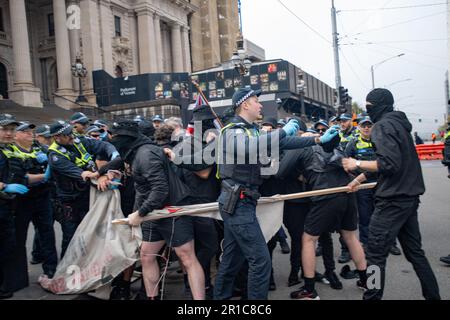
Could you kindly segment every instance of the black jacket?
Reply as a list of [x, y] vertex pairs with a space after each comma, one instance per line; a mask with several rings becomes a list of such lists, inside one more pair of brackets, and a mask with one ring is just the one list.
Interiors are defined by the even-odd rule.
[[381, 118], [373, 127], [371, 139], [374, 146], [377, 157], [378, 171], [379, 173], [375, 196], [378, 198], [399, 198], [419, 196], [425, 192], [424, 182], [420, 162], [417, 155], [411, 134], [412, 126], [403, 112], [394, 111], [384, 114]]

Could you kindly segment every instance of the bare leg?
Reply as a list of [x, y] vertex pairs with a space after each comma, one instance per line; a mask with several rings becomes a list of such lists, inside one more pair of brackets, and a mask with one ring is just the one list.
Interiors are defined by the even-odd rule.
[[179, 247], [175, 247], [175, 251], [186, 271], [188, 275], [188, 279], [192, 294], [194, 300], [205, 300], [205, 283], [204, 272], [195, 254], [194, 246], [194, 242], [192, 239], [191, 241]]
[[304, 231], [302, 239], [302, 263], [303, 273], [306, 278], [314, 278], [315, 276], [316, 259], [315, 256], [315, 246], [317, 241], [319, 237], [310, 235], [305, 232]]
[[351, 231], [341, 230], [341, 234], [346, 244], [349, 249], [349, 251], [357, 269], [358, 270], [362, 271], [367, 269], [367, 264], [365, 256], [364, 251], [361, 244], [356, 235], [356, 231]]
[[159, 265], [156, 258], [159, 252], [163, 246], [165, 242], [163, 241], [156, 242], [143, 242], [141, 249], [141, 258], [143, 277], [147, 295], [150, 298], [158, 296], [158, 283], [160, 275]]

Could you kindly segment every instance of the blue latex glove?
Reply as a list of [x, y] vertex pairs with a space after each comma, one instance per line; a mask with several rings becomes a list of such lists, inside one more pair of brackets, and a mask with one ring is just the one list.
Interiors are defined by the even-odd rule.
[[119, 187], [120, 179], [116, 179], [118, 178], [114, 179], [111, 181], [118, 183], [116, 184], [110, 184], [109, 187], [110, 190], [114, 190], [119, 189]]
[[38, 152], [36, 155], [36, 159], [40, 165], [41, 164], [48, 162], [48, 158], [46, 154], [43, 152]]
[[116, 152], [113, 152], [111, 156], [111, 160], [113, 160], [118, 157], [120, 156], [119, 152], [115, 151]]
[[100, 137], [101, 141], [107, 141], [108, 139], [108, 133], [106, 130], [104, 133], [100, 134]]
[[288, 136], [294, 136], [298, 131], [300, 127], [298, 121], [294, 119], [291, 119], [282, 129], [286, 134]]
[[47, 182], [50, 180], [51, 176], [51, 167], [49, 166], [48, 165], [44, 174], [44, 181]]
[[320, 142], [323, 144], [331, 141], [335, 136], [339, 134], [339, 128], [338, 126], [334, 126], [330, 128], [320, 137]]
[[5, 188], [4, 187], [3, 192], [8, 193], [13, 193], [22, 194], [22, 195], [28, 192], [29, 190], [27, 187], [21, 184], [7, 184]]

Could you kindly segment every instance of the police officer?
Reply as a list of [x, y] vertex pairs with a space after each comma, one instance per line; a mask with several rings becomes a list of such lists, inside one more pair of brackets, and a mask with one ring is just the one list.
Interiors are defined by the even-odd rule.
[[421, 284], [423, 296], [427, 299], [440, 299], [438, 284], [434, 274], [422, 248], [418, 217], [419, 196], [425, 192], [425, 188], [420, 164], [411, 135], [412, 126], [403, 112], [394, 111], [394, 99], [390, 90], [378, 88], [373, 90], [367, 95], [366, 102], [367, 112], [374, 123], [371, 138], [377, 157], [377, 161], [359, 161], [353, 158], [342, 159], [343, 166], [348, 171], [359, 169], [372, 172], [378, 172], [377, 187], [375, 193], [375, 209], [370, 221], [367, 254], [367, 260], [368, 266], [377, 266], [381, 274], [381, 288], [375, 288], [365, 291], [363, 299], [373, 299], [378, 300], [382, 298], [385, 284], [385, 267], [390, 248], [398, 237], [406, 258], [412, 264]]
[[164, 119], [160, 115], [156, 115], [152, 117], [152, 123], [155, 129], [157, 129], [164, 123]]
[[[376, 160], [376, 154], [370, 139], [373, 123], [370, 117], [364, 117], [358, 123], [360, 135], [352, 139], [347, 145], [345, 151], [346, 156], [357, 159], [359, 161], [371, 161]], [[368, 230], [369, 224], [374, 208], [374, 192], [371, 188], [364, 190], [360, 190], [356, 193], [359, 218], [359, 231], [360, 241], [366, 248], [368, 239]], [[369, 182], [376, 182], [377, 176], [374, 174], [361, 172], [359, 169], [355, 173], [360, 174], [364, 174], [364, 178]], [[357, 178], [351, 183], [358, 184], [362, 177]]]
[[82, 136], [75, 138], [71, 124], [62, 121], [57, 121], [50, 126], [50, 134], [56, 141], [49, 147], [49, 162], [56, 185], [56, 194], [57, 212], [55, 212], [55, 219], [61, 223], [63, 235], [61, 257], [64, 255], [68, 245], [81, 221], [89, 210], [89, 185], [88, 179], [97, 178], [95, 159], [99, 158], [111, 160], [119, 156], [114, 146], [109, 143], [92, 139], [88, 139]]
[[5, 265], [12, 259], [14, 250], [16, 244], [14, 215], [15, 199], [17, 195], [25, 194], [29, 191], [25, 177], [26, 173], [23, 166], [20, 158], [11, 156], [13, 153], [9, 146], [14, 140], [16, 128], [19, 124], [12, 115], [6, 114], [0, 114], [0, 299], [5, 299], [13, 296], [12, 289], [5, 282], [9, 275], [5, 269]]
[[[29, 222], [31, 218], [32, 206], [34, 206], [33, 201], [29, 200], [28, 195], [17, 195], [13, 203], [12, 210], [12, 214], [14, 214], [15, 246], [12, 251], [10, 259], [3, 264], [3, 272], [8, 275], [4, 280], [3, 286], [9, 291], [16, 291], [28, 286], [29, 282], [28, 277], [28, 267], [26, 249], [26, 236]], [[37, 154], [29, 154], [19, 149], [15, 144], [8, 144], [2, 151], [4, 155], [8, 160], [7, 165], [12, 176], [9, 179], [18, 181], [19, 183], [28, 187], [37, 185], [49, 179], [48, 170], [46, 174], [36, 172], [31, 158], [37, 157]], [[31, 146], [33, 139], [33, 135], [32, 130], [34, 126], [27, 124], [19, 123], [20, 130], [27, 130], [27, 140]], [[46, 265], [47, 272], [51, 275], [52, 269], [56, 266], [56, 262], [54, 262], [55, 266], [50, 266], [50, 263]], [[34, 188], [33, 193], [34, 196], [39, 188]], [[45, 155], [41, 154], [41, 160]]]
[[70, 123], [73, 127], [74, 132], [75, 136], [82, 136], [86, 134], [86, 131], [89, 125], [90, 120], [85, 114], [81, 112], [77, 112], [72, 115], [70, 119]]
[[49, 146], [53, 143], [53, 139], [50, 135], [50, 129], [49, 125], [43, 125], [36, 128], [35, 133], [36, 144], [41, 148], [42, 148], [45, 153], [47, 153], [48, 149]]
[[[222, 181], [222, 189], [218, 200], [220, 213], [224, 221], [224, 232], [223, 255], [216, 278], [214, 294], [215, 299], [229, 299], [232, 295], [234, 278], [246, 259], [249, 267], [248, 276], [248, 299], [267, 299], [271, 267], [271, 261], [267, 245], [256, 217], [256, 204], [259, 197], [258, 188], [262, 184], [261, 171], [261, 163], [262, 157], [258, 156], [257, 149], [252, 150], [251, 146], [258, 147], [266, 138], [268, 142], [267, 146], [279, 142], [279, 149], [292, 149], [305, 147], [320, 143], [327, 142], [339, 133], [333, 128], [322, 137], [310, 137], [306, 138], [294, 137], [299, 127], [297, 120], [290, 120], [282, 129], [259, 137], [259, 129], [254, 123], [261, 114], [262, 106], [257, 100], [262, 91], [248, 88], [241, 88], [234, 93], [232, 100], [235, 116], [221, 131], [218, 141], [218, 174]], [[251, 164], [249, 160], [250, 155], [257, 155], [257, 164]], [[272, 156], [277, 152], [276, 147], [269, 147]], [[237, 152], [238, 146], [244, 148]]]
[[31, 220], [39, 236], [40, 251], [39, 254], [43, 263], [42, 265], [44, 274], [51, 278], [55, 272], [57, 263], [57, 254], [55, 244], [55, 235], [53, 227], [53, 217], [50, 205], [50, 185], [48, 181], [50, 177], [50, 172], [48, 168], [48, 160], [45, 151], [39, 146], [34, 143], [33, 132], [35, 125], [25, 122], [21, 122], [16, 131], [15, 145], [12, 145], [13, 150], [22, 156], [25, 160], [25, 166], [27, 173], [36, 175], [43, 174], [47, 174], [45, 180], [38, 184], [30, 185], [30, 191], [22, 198], [17, 207], [16, 226], [16, 234], [19, 244], [25, 246], [29, 224]]

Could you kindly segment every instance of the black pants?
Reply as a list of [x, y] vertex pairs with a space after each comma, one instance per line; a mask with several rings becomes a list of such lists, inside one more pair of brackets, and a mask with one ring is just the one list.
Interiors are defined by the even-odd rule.
[[[381, 284], [381, 288], [370, 289], [364, 293], [364, 300], [372, 299], [377, 300], [382, 299], [385, 282], [385, 270], [386, 262], [390, 249], [398, 237], [406, 258], [412, 265], [420, 281], [423, 296], [428, 300], [435, 299], [440, 299], [438, 284], [434, 274], [422, 248], [417, 209], [419, 205], [419, 197], [406, 198], [384, 200], [376, 199], [375, 204], [375, 209], [370, 222], [367, 255], [367, 259], [368, 267], [372, 266], [376, 266], [380, 268]], [[370, 288], [370, 276], [368, 283]]]

